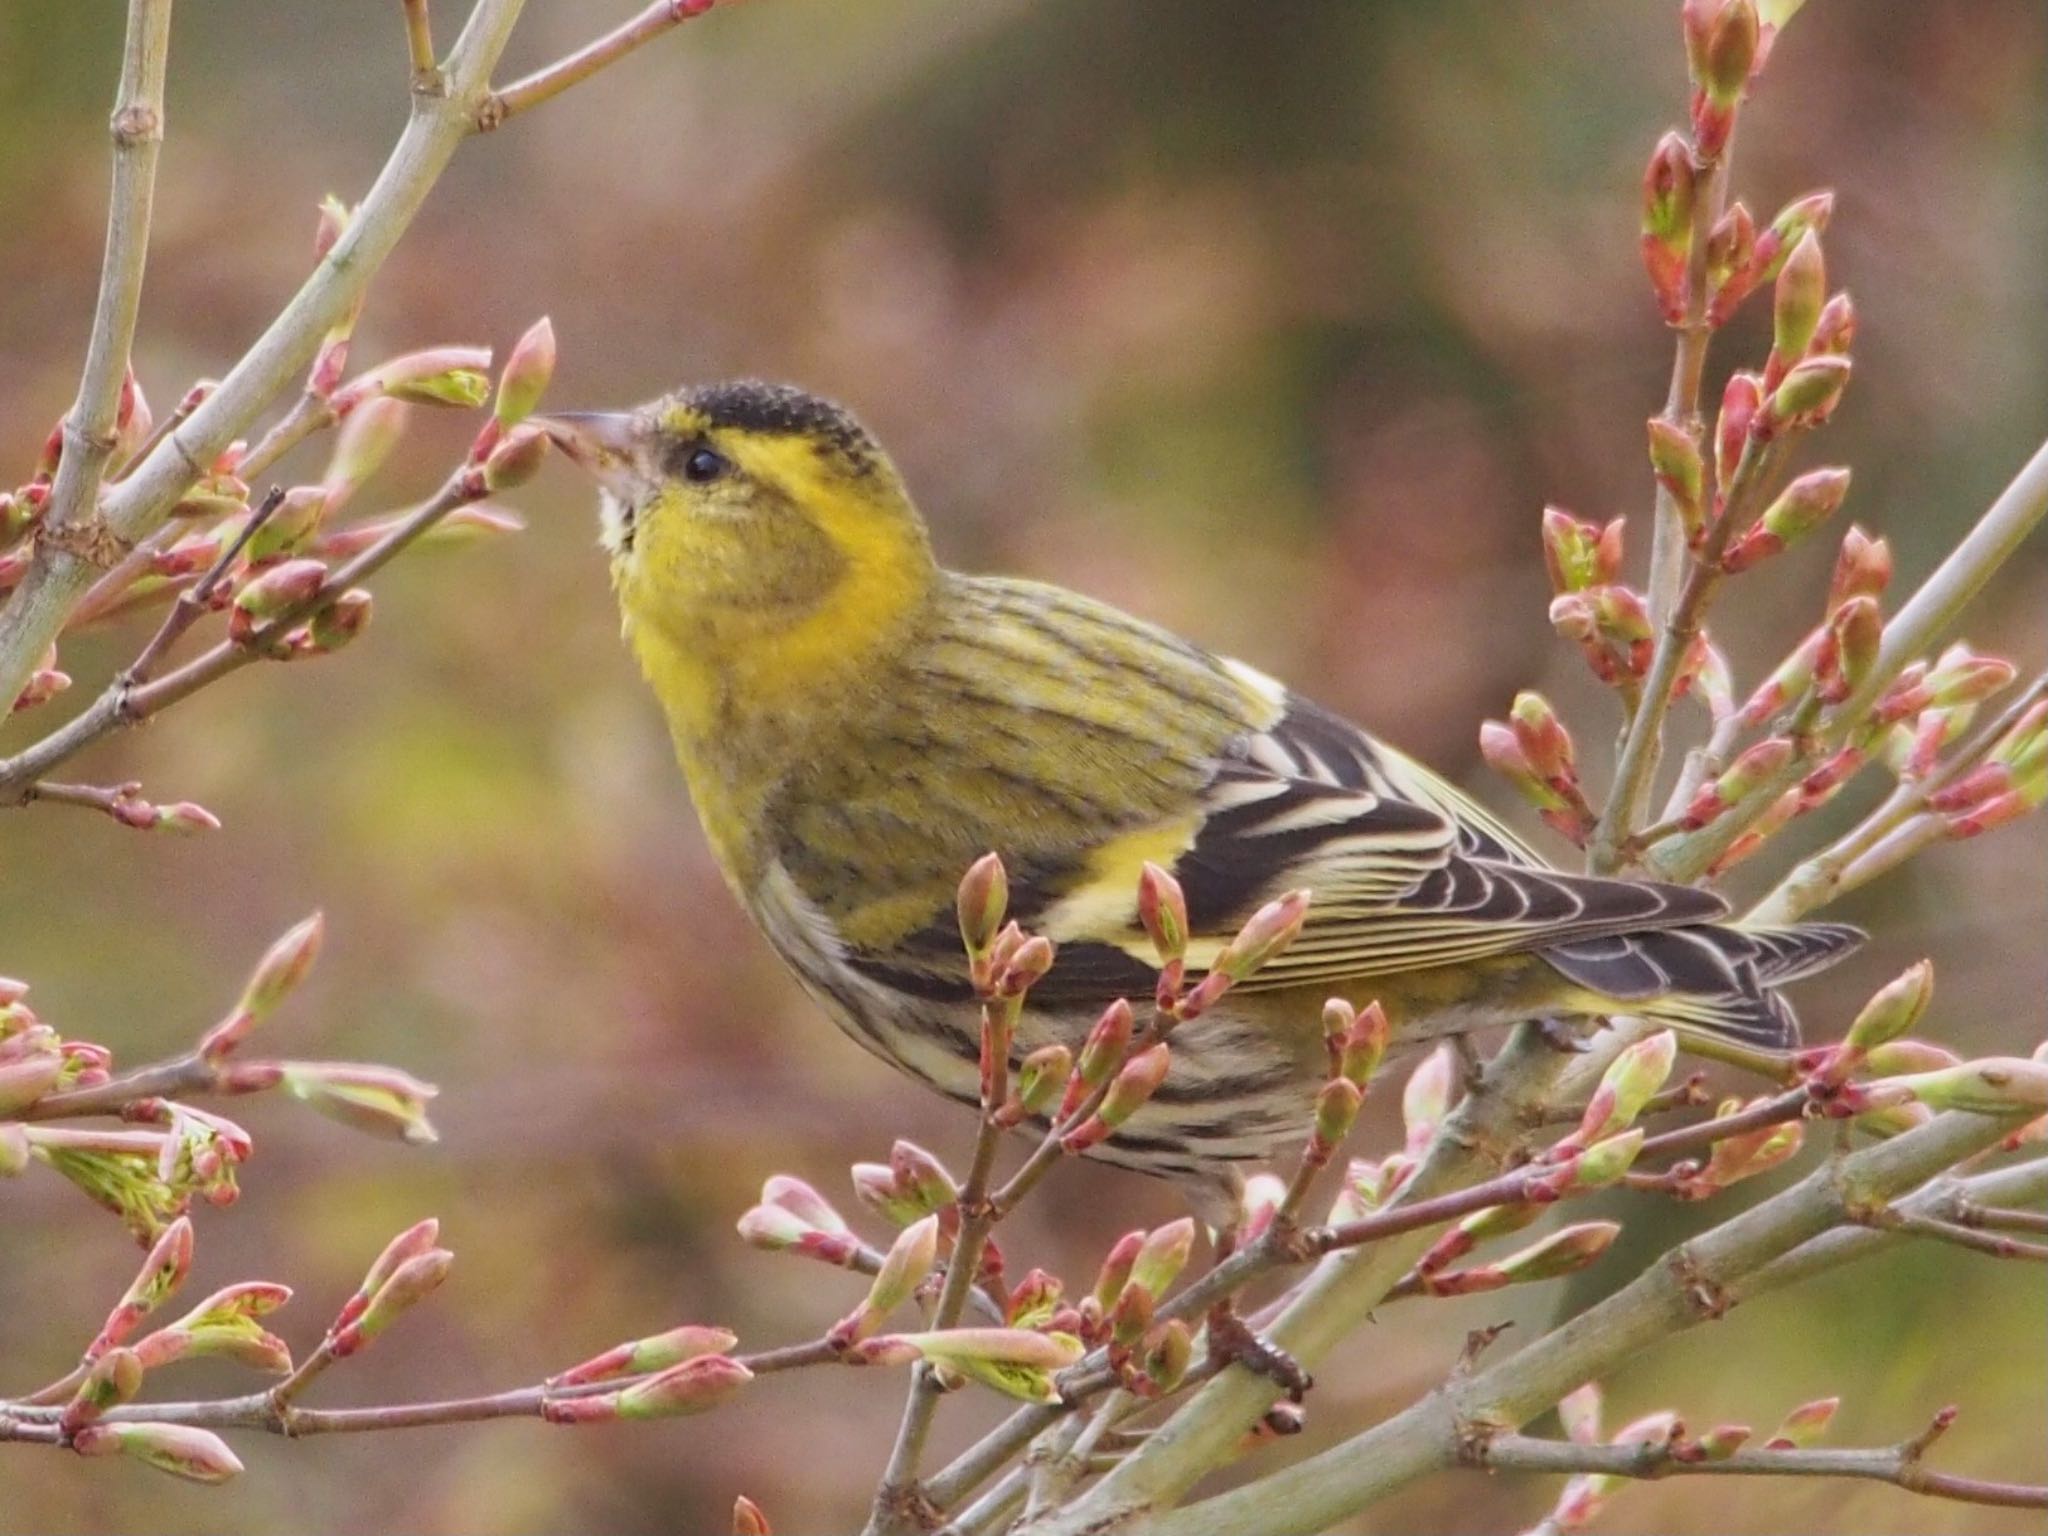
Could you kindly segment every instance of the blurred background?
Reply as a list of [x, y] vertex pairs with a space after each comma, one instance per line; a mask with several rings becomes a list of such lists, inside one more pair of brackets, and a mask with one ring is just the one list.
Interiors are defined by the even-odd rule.
[[[685, 381], [749, 373], [799, 381], [853, 404], [900, 458], [952, 563], [1068, 582], [1247, 658], [1477, 786], [1475, 724], [1526, 685], [1548, 690], [1599, 762], [1613, 709], [1546, 625], [1535, 516], [1546, 499], [1648, 533], [1642, 419], [1661, 402], [1670, 353], [1635, 257], [1638, 173], [1684, 100], [1675, 2], [1475, 0], [1369, 5], [1211, 0], [756, 0], [717, 11], [543, 110], [467, 147], [371, 294], [356, 357], [442, 341], [508, 342], [545, 311], [562, 338], [554, 406], [626, 405]], [[619, 644], [585, 484], [561, 466], [518, 495], [525, 535], [403, 562], [379, 583], [378, 624], [346, 658], [238, 676], [80, 767], [210, 806], [227, 830], [193, 842], [144, 837], [60, 807], [7, 816], [0, 832], [0, 971], [32, 980], [40, 1013], [134, 1063], [180, 1049], [225, 1006], [268, 938], [317, 906], [330, 920], [326, 958], [263, 1049], [396, 1062], [442, 1084], [436, 1148], [372, 1143], [280, 1101], [238, 1106], [260, 1140], [239, 1207], [200, 1213], [197, 1289], [257, 1275], [299, 1287], [282, 1329], [303, 1349], [391, 1231], [433, 1212], [460, 1259], [448, 1289], [316, 1393], [335, 1406], [527, 1384], [615, 1341], [690, 1320], [730, 1322], [752, 1346], [809, 1336], [852, 1303], [851, 1279], [739, 1245], [730, 1226], [769, 1172], [798, 1172], [851, 1207], [843, 1169], [905, 1133], [960, 1159], [968, 1120], [871, 1062], [800, 996], [730, 902], [702, 844], [656, 713]], [[2033, 0], [1883, 3], [1811, 5], [1788, 31], [1741, 129], [1736, 184], [1761, 218], [1817, 184], [1839, 189], [1828, 264], [1863, 316], [1855, 388], [1815, 453], [1856, 467], [1849, 512], [1893, 539], [1903, 588], [1921, 576], [2035, 447], [2048, 420], [2048, 14]], [[744, 1491], [792, 1533], [852, 1528], [894, 1433], [901, 1381], [829, 1370], [765, 1381], [717, 1417], [608, 1431], [502, 1424], [291, 1444], [241, 1437], [250, 1475], [217, 1491], [20, 1448], [0, 1458], [0, 1526], [9, 1532], [712, 1531]], [[404, 116], [404, 52], [395, 6], [181, 7], [138, 367], [159, 410], [239, 354], [302, 277], [319, 196], [361, 196]], [[1966, 1409], [1939, 1460], [1982, 1475], [2041, 1478], [2048, 1319], [2038, 1269], [1918, 1249], [1740, 1309], [1611, 1379], [1610, 1424], [1658, 1407], [1766, 1428], [1796, 1402], [1841, 1393], [1840, 1444], [1890, 1443], [1952, 1399]], [[0, 11], [0, 447], [18, 480], [74, 389], [97, 273], [120, 7], [17, 0]], [[1844, 908], [1877, 942], [1800, 999], [1817, 1033], [1922, 952], [1941, 970], [1931, 1032], [1961, 1049], [2025, 1053], [2042, 1035], [2043, 821], [1940, 850]], [[135, 1249], [52, 1177], [0, 1189], [0, 1360], [15, 1391], [62, 1372], [134, 1269]], [[1606, 1528], [1666, 1532], [2020, 1532], [2035, 1518], [1918, 1500], [1872, 1485], [1677, 1481], [1628, 1490]], [[1399, 1307], [1323, 1371], [1296, 1455], [1384, 1415], [1442, 1378], [1469, 1327], [1558, 1307], [1556, 1289]], [[1045, 1263], [1083, 1286], [1115, 1234], [1177, 1213], [1169, 1189], [1078, 1166], [1004, 1238], [1014, 1270]], [[1717, 629], [1747, 687], [1815, 617], [1834, 539], [1825, 536], [1742, 583]], [[1355, 1529], [1498, 1533], [1533, 1522], [1557, 1485], [1457, 1474], [1416, 1485]], [[2036, 540], [1971, 618], [1972, 641], [2041, 664], [2048, 565]], [[460, 451], [471, 423], [425, 413], [363, 510], [424, 493]], [[572, 47], [633, 7], [533, 0], [510, 59], [524, 69]], [[68, 645], [79, 701], [140, 642], [131, 624]], [[1670, 1243], [1703, 1213], [1637, 1207], [1632, 1257]], [[1715, 375], [1768, 345], [1761, 301], [1719, 349]], [[945, 1416], [947, 1447], [1002, 1408], [967, 1394]], [[1787, 850], [1870, 803], [1874, 775]], [[193, 1366], [193, 1392], [243, 1390], [245, 1378]], [[1382, 1102], [1360, 1148], [1390, 1145]]]

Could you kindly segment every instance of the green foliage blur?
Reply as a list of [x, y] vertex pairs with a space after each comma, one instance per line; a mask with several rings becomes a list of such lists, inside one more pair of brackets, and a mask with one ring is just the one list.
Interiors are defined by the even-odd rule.
[[[901, 459], [950, 561], [1074, 584], [1247, 658], [1480, 787], [1473, 732], [1521, 686], [1542, 686], [1600, 761], [1613, 709], [1546, 625], [1535, 516], [1546, 499], [1648, 532], [1642, 419], [1661, 402], [1671, 352], [1635, 257], [1636, 177], [1684, 98], [1675, 1], [757, 0], [717, 11], [545, 109], [467, 147], [370, 297], [356, 357], [442, 341], [508, 342], [545, 311], [562, 339], [554, 407], [626, 405], [682, 382], [750, 373], [802, 382], [854, 405]], [[281, 1329], [304, 1349], [389, 1233], [432, 1212], [459, 1258], [448, 1288], [314, 1394], [337, 1405], [524, 1385], [624, 1337], [715, 1320], [755, 1347], [813, 1334], [856, 1296], [846, 1277], [740, 1246], [730, 1226], [767, 1173], [787, 1169], [845, 1197], [844, 1167], [904, 1133], [959, 1159], [968, 1122], [865, 1057], [800, 996], [727, 898], [698, 834], [655, 711], [619, 644], [585, 484], [563, 467], [518, 495], [530, 533], [403, 561], [379, 586], [377, 623], [345, 658], [247, 672], [87, 759], [80, 772], [210, 806], [226, 830], [176, 842], [54, 807], [0, 817], [0, 971], [32, 980], [39, 1012], [134, 1063], [180, 1049], [226, 1004], [264, 942], [315, 906], [329, 914], [328, 951], [310, 985], [266, 1029], [265, 1050], [392, 1061], [443, 1084], [435, 1149], [374, 1144], [280, 1102], [240, 1105], [259, 1140], [237, 1208], [200, 1212], [197, 1287], [262, 1276], [299, 1287]], [[1739, 133], [1736, 181], [1760, 216], [1818, 184], [1840, 189], [1828, 260], [1862, 315], [1855, 388], [1808, 461], [1854, 464], [1848, 513], [1892, 537], [1903, 587], [1918, 580], [2035, 446], [2048, 388], [2048, 14], [2033, 0], [1813, 0], [1788, 31]], [[716, 1417], [603, 1431], [512, 1423], [290, 1444], [238, 1436], [249, 1475], [220, 1490], [20, 1446], [0, 1455], [0, 1529], [8, 1532], [713, 1531], [742, 1491], [792, 1533], [850, 1528], [888, 1449], [901, 1381], [850, 1370], [763, 1381]], [[361, 196], [406, 110], [398, 8], [224, 3], [180, 7], [138, 368], [159, 410], [236, 357], [303, 275], [319, 196]], [[1840, 1392], [1839, 1443], [1887, 1443], [1960, 1400], [1941, 1463], [1983, 1475], [2039, 1477], [2047, 1323], [2037, 1269], [1924, 1248], [1743, 1308], [1610, 1381], [1610, 1420], [1669, 1405], [1699, 1428]], [[14, 0], [0, 12], [0, 449], [18, 480], [75, 386], [97, 272], [120, 6]], [[1939, 851], [1846, 909], [1877, 942], [1800, 999], [1816, 1034], [1923, 952], [1941, 973], [1931, 1032], [1959, 1048], [2024, 1054], [2042, 1035], [2043, 819]], [[63, 1372], [133, 1269], [128, 1239], [47, 1176], [0, 1186], [0, 1362], [14, 1391]], [[1859, 1485], [1672, 1481], [1623, 1493], [1605, 1528], [1683, 1533], [2028, 1531], [2035, 1521]], [[1469, 1327], [1552, 1312], [1552, 1289], [1402, 1307], [1323, 1370], [1297, 1454], [1388, 1413], [1442, 1379]], [[1003, 1237], [1014, 1271], [1041, 1262], [1083, 1282], [1117, 1232], [1176, 1213], [1163, 1186], [1078, 1166]], [[1832, 537], [1737, 583], [1717, 632], [1750, 682], [1817, 613]], [[1357, 1530], [1503, 1531], [1535, 1521], [1555, 1485], [1452, 1473], [1411, 1489]], [[2037, 666], [2048, 647], [2039, 541], [1988, 594], [1968, 637]], [[468, 424], [425, 416], [362, 510], [425, 492], [461, 450]], [[571, 47], [633, 7], [534, 0], [513, 51], [524, 68]], [[66, 647], [81, 699], [147, 632], [129, 621]], [[1706, 1213], [1650, 1209], [1606, 1265], [1638, 1262]], [[1768, 304], [1755, 301], [1717, 356], [1762, 356]], [[1001, 1409], [969, 1392], [948, 1409], [945, 1446]], [[193, 1392], [242, 1390], [239, 1376], [183, 1366]], [[1359, 1145], [1384, 1147], [1392, 1093], [1379, 1093]], [[1837, 827], [1877, 792], [1868, 782], [1827, 813]]]

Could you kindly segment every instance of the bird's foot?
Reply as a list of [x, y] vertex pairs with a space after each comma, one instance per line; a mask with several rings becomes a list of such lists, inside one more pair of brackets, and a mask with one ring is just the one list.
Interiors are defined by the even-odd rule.
[[1553, 1049], [1566, 1054], [1584, 1054], [1589, 1048], [1589, 1042], [1579, 1031], [1575, 1020], [1545, 1017], [1537, 1021], [1537, 1027], [1540, 1038]]
[[1227, 1300], [1211, 1308], [1206, 1321], [1211, 1355], [1221, 1363], [1236, 1363], [1280, 1386], [1290, 1404], [1300, 1404], [1313, 1385], [1313, 1378], [1289, 1353], [1270, 1342], [1239, 1317]]

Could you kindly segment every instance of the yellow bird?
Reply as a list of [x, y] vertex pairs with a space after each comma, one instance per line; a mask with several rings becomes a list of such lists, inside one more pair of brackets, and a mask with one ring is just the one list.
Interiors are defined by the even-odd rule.
[[942, 569], [903, 479], [875, 439], [843, 408], [792, 388], [745, 382], [686, 389], [631, 412], [545, 417], [556, 444], [596, 477], [625, 636], [661, 703], [705, 833], [733, 890], [779, 955], [848, 1034], [902, 1071], [963, 1102], [977, 1098], [978, 1026], [953, 908], [961, 873], [989, 849], [1008, 865], [1012, 916], [1059, 945], [1057, 965], [1031, 992], [1016, 1050], [1078, 1040], [1110, 1001], [1149, 998], [1155, 980], [1135, 901], [1143, 862], [1169, 868], [1186, 890], [1195, 974], [1254, 909], [1287, 889], [1309, 889], [1307, 926], [1286, 952], [1174, 1036], [1172, 1069], [1153, 1098], [1096, 1155], [1194, 1185], [1207, 1204], [1241, 1164], [1271, 1160], [1300, 1143], [1325, 1066], [1319, 1014], [1327, 997], [1383, 1004], [1399, 1044], [1535, 1017], [1631, 1013], [1772, 1050], [1796, 1041], [1796, 1021], [1775, 988], [1832, 962], [1861, 940], [1856, 929], [1820, 923], [1765, 930], [1725, 925], [1721, 898], [1689, 887], [1559, 873], [1447, 781], [1269, 677], [1092, 599], [1051, 585]]

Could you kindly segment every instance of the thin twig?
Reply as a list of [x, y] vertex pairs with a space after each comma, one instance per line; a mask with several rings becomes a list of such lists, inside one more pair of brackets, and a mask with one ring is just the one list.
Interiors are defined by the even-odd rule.
[[[1687, 263], [1686, 314], [1678, 326], [1672, 374], [1660, 419], [1697, 439], [1703, 429], [1701, 406], [1702, 383], [1713, 330], [1708, 318], [1707, 249], [1711, 232], [1725, 209], [1732, 141], [1714, 161], [1698, 168]], [[1663, 703], [1652, 705], [1640, 699], [1625, 730], [1621, 762], [1629, 765], [1628, 743], [1642, 741], [1625, 776], [1620, 773], [1596, 824], [1591, 853], [1595, 870], [1619, 864], [1621, 842], [1639, 814], [1642, 795], [1654, 773], [1670, 686], [1666, 683]], [[1676, 497], [1660, 483], [1655, 495], [1647, 605], [1652, 626], [1665, 631], [1680, 603], [1682, 575], [1687, 561], [1687, 539]], [[1646, 725], [1641, 716], [1647, 706], [1657, 718]]]
[[[156, 171], [164, 134], [164, 97], [172, 0], [129, 0], [121, 76], [111, 126], [113, 174], [100, 286], [78, 395], [62, 426], [63, 447], [38, 536], [39, 548], [66, 549], [87, 568], [112, 563], [121, 551], [120, 537], [99, 518], [97, 505], [103, 473], [116, 445], [116, 414], [130, 363], [146, 264]], [[10, 668], [0, 663], [0, 700], [11, 701], [21, 689]], [[23, 588], [35, 578], [33, 565]]]
[[400, 0], [403, 9], [413, 89], [437, 90], [440, 78], [432, 36], [428, 0]]
[[1959, 1199], [1955, 1205], [1954, 1220], [1965, 1227], [2013, 1230], [2048, 1235], [2048, 1212], [2044, 1212], [1977, 1204], [1966, 1199]]
[[1931, 1215], [1886, 1208], [1861, 1217], [1865, 1224], [1914, 1236], [1926, 1237], [1999, 1258], [2015, 1258], [2037, 1262], [2048, 1262], [2048, 1245], [2027, 1242], [2001, 1233], [1989, 1232]]
[[1659, 632], [1649, 671], [1619, 751], [1613, 787], [1588, 846], [1588, 867], [1596, 873], [1609, 873], [1620, 866], [1661, 750], [1664, 726], [1686, 656], [1699, 633], [1702, 619], [1722, 578], [1721, 560], [1735, 532], [1749, 525], [1787, 452], [1789, 433], [1781, 433], [1766, 442], [1748, 439], [1701, 548], [1687, 556], [1685, 578]]
[[[999, 1213], [988, 1195], [1003, 1131], [998, 1114], [1008, 1096], [1008, 1026], [997, 1021], [1005, 1013], [1013, 1024], [1022, 1000], [998, 998], [985, 1001], [980, 1114], [970, 1168], [957, 1197], [958, 1225], [931, 1327], [940, 1330], [956, 1327], [974, 1287], [988, 1237]], [[924, 1526], [926, 1497], [918, 1485], [920, 1466], [942, 1391], [935, 1372], [921, 1361], [912, 1368], [912, 1385], [896, 1439], [874, 1499], [866, 1530], [872, 1536]], [[989, 1040], [1001, 1038], [1001, 1048], [991, 1049]]]
[[477, 110], [477, 126], [484, 131], [494, 129], [510, 118], [554, 97], [678, 25], [710, 10], [717, 0], [655, 0], [640, 13], [589, 44], [489, 95]]
[[1508, 1470], [1560, 1474], [1589, 1473], [1648, 1480], [1689, 1475], [1779, 1476], [1847, 1478], [1881, 1481], [1923, 1495], [1972, 1503], [2024, 1508], [2048, 1508], [2048, 1487], [1992, 1481], [1933, 1471], [1922, 1466], [1918, 1441], [1882, 1449], [1740, 1449], [1718, 1460], [1679, 1460], [1666, 1445], [1593, 1445], [1508, 1434], [1477, 1442], [1468, 1464], [1492, 1471]]

